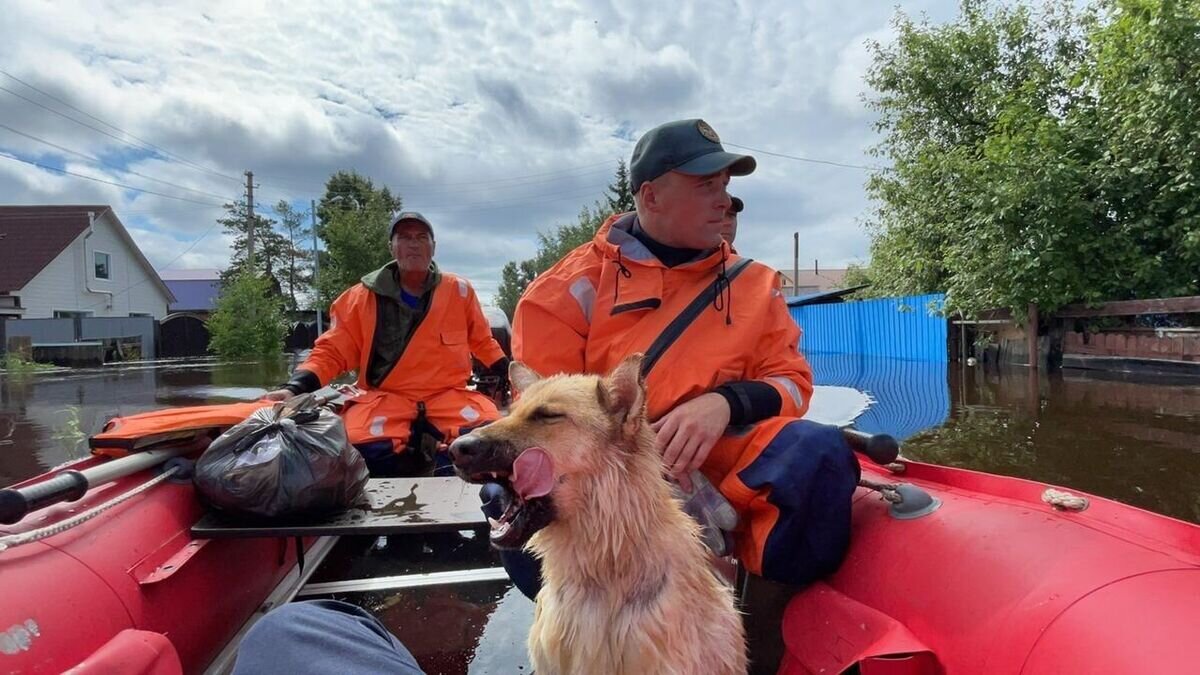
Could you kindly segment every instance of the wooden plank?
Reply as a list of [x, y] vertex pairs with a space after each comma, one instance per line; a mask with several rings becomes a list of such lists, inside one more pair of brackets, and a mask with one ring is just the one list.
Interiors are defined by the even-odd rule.
[[1077, 318], [1111, 316], [1130, 316], [1150, 314], [1200, 313], [1200, 296], [1185, 296], [1185, 297], [1107, 302], [1093, 308], [1085, 304], [1073, 304], [1061, 308], [1053, 315], [1057, 318]]
[[478, 494], [479, 486], [469, 484], [455, 477], [369, 479], [367, 490], [370, 507], [351, 509], [338, 514], [318, 519], [270, 521], [235, 518], [215, 512], [207, 514], [191, 528], [191, 536], [204, 539], [228, 538], [351, 535], [376, 535], [471, 529], [486, 524]]

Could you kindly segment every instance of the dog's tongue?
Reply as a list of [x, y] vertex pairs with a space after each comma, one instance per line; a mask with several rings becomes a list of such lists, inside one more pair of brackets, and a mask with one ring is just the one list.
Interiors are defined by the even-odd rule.
[[542, 447], [532, 447], [523, 451], [514, 461], [511, 475], [512, 485], [516, 493], [523, 499], [530, 499], [544, 496], [552, 490], [554, 481], [553, 463], [549, 455]]

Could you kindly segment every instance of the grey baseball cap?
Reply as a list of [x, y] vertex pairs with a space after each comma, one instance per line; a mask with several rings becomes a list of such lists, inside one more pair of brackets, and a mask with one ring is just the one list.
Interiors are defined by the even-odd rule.
[[432, 238], [434, 235], [433, 227], [428, 219], [418, 212], [412, 211], [406, 211], [400, 213], [393, 219], [389, 234], [389, 238], [395, 234], [395, 230], [401, 223], [408, 222], [417, 222], [422, 224], [428, 231]]
[[752, 173], [756, 167], [756, 160], [751, 156], [726, 152], [713, 128], [701, 119], [689, 119], [666, 123], [648, 131], [639, 140], [633, 152], [630, 164], [631, 189], [636, 194], [643, 182], [652, 180], [670, 171], [676, 171], [691, 175], [711, 175], [729, 167], [733, 176], [743, 176]]

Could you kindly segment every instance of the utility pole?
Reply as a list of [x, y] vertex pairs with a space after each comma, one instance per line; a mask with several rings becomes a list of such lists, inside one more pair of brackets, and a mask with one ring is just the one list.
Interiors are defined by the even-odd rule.
[[246, 181], [247, 219], [248, 246], [247, 247], [247, 261], [253, 271], [253, 262], [255, 250], [254, 231], [255, 218], [254, 214], [253, 175], [252, 171], [245, 171]]
[[322, 310], [319, 293], [317, 287], [319, 268], [319, 261], [318, 240], [316, 224], [315, 200], [310, 200], [310, 212], [312, 228], [313, 242], [313, 281], [314, 303], [316, 311], [317, 337], [323, 334], [323, 325]]
[[793, 296], [798, 295], [798, 284], [799, 266], [798, 262], [799, 258], [799, 233], [794, 231], [794, 254], [793, 277]]

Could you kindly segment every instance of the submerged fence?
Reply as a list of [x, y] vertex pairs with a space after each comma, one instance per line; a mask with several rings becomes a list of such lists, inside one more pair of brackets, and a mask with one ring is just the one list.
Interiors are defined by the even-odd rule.
[[948, 362], [947, 333], [947, 320], [942, 314], [945, 294], [930, 294], [830, 304], [808, 305], [791, 308], [792, 317], [803, 329], [800, 347], [805, 354], [827, 353], [851, 354], [936, 362]]

